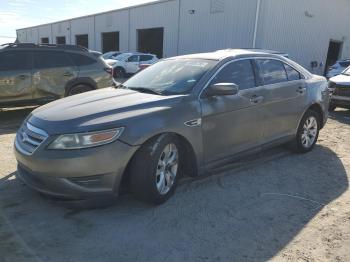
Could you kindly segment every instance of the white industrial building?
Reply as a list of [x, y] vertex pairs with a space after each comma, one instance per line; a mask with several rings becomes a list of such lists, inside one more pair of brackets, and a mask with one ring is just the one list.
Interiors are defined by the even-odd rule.
[[17, 30], [17, 37], [19, 42], [80, 44], [97, 51], [121, 50], [126, 51], [145, 51], [154, 53], [161, 57], [167, 57], [184, 54], [230, 48], [260, 48], [276, 50], [287, 53], [295, 60], [311, 70], [311, 62], [318, 66], [312, 70], [317, 73], [322, 73], [326, 65], [339, 58], [350, 58], [350, 0], [161, 0], [155, 2], [63, 21]]

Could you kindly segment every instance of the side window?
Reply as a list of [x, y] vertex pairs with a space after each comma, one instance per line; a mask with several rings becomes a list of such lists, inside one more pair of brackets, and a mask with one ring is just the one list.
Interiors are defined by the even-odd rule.
[[66, 54], [67, 53], [56, 51], [36, 51], [38, 52], [34, 52], [34, 67], [37, 69], [56, 68], [72, 66], [72, 64], [69, 58]]
[[297, 71], [293, 68], [287, 64], [284, 64], [285, 69], [287, 73], [288, 79], [290, 81], [298, 80], [302, 79], [302, 78], [299, 72]]
[[10, 71], [27, 70], [31, 70], [31, 52], [27, 51], [7, 51], [9, 52], [4, 52], [0, 53], [0, 70], [3, 71]]
[[138, 55], [134, 55], [130, 57], [129, 56], [128, 62], [139, 62], [139, 56]]
[[147, 61], [151, 61], [153, 58], [153, 56], [149, 55], [141, 55], [140, 58], [141, 63], [142, 62]]
[[282, 62], [275, 60], [270, 60], [268, 59], [264, 60], [260, 59], [262, 60], [257, 60], [258, 65], [259, 65], [261, 77], [264, 81], [264, 85], [277, 84], [275, 83], [287, 82], [288, 80], [287, 76], [286, 71]]
[[84, 66], [96, 63], [96, 59], [95, 61], [93, 58], [83, 55], [75, 53], [69, 53], [69, 55], [71, 58], [73, 62], [76, 66]]
[[233, 83], [238, 85], [240, 90], [242, 90], [252, 88], [256, 86], [255, 78], [252, 64], [251, 60], [242, 60], [235, 62], [231, 63], [221, 70], [218, 75], [214, 78], [211, 84], [211, 85], [219, 83]]

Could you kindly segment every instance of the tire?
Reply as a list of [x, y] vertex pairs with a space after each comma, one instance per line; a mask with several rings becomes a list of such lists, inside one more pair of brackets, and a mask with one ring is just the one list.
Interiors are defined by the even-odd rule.
[[125, 69], [121, 67], [118, 67], [113, 70], [113, 74], [114, 78], [124, 78], [126, 77], [126, 73]]
[[335, 110], [337, 107], [335, 105], [331, 104], [329, 106], [329, 112], [331, 112], [335, 111]]
[[74, 86], [70, 88], [69, 89], [67, 92], [66, 96], [70, 96], [83, 93], [85, 92], [92, 91], [93, 89], [92, 87], [84, 84], [80, 84], [75, 86]]
[[[155, 205], [159, 205], [167, 201], [174, 193], [178, 183], [179, 178], [182, 174], [182, 162], [183, 154], [178, 139], [172, 135], [164, 134], [145, 143], [135, 155], [130, 165], [130, 189], [135, 198], [147, 203]], [[172, 150], [173, 155], [165, 155]], [[171, 159], [175, 160], [171, 163], [166, 161]], [[177, 151], [177, 157], [173, 154]]]
[[303, 117], [298, 128], [298, 131], [296, 136], [294, 140], [291, 144], [293, 150], [297, 153], [306, 153], [311, 151], [314, 147], [317, 141], [319, 134], [321, 123], [320, 117], [318, 113], [312, 110], [308, 110]]

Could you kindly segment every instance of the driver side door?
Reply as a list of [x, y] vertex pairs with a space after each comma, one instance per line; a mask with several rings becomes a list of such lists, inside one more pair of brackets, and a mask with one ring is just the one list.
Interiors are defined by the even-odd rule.
[[210, 97], [209, 98], [201, 97], [200, 102], [202, 110], [202, 124], [203, 142], [205, 162], [209, 164], [219, 160], [222, 160], [237, 153], [251, 149], [260, 145], [263, 137], [263, 121], [262, 114], [260, 109], [261, 105], [260, 91], [255, 76], [255, 64], [249, 59], [245, 59], [231, 62], [218, 70], [218, 72], [210, 82], [208, 86], [219, 83], [233, 83], [239, 86], [239, 91], [237, 95]]

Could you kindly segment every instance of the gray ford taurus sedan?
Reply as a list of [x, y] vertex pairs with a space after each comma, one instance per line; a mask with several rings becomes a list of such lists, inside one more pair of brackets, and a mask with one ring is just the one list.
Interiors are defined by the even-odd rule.
[[128, 188], [138, 199], [155, 204], [163, 203], [172, 195], [181, 176], [197, 176], [228, 163], [237, 157], [279, 144], [288, 143], [298, 152], [303, 153], [310, 151], [316, 143], [320, 129], [326, 124], [329, 95], [325, 78], [313, 75], [298, 64], [282, 56], [247, 50], [222, 50], [211, 53], [189, 55], [165, 59], [139, 73], [117, 88], [99, 90], [62, 99], [38, 108], [30, 114], [19, 130], [15, 142], [15, 152], [18, 163], [18, 176], [29, 186], [45, 194], [72, 199], [83, 199], [120, 194], [122, 188]]

